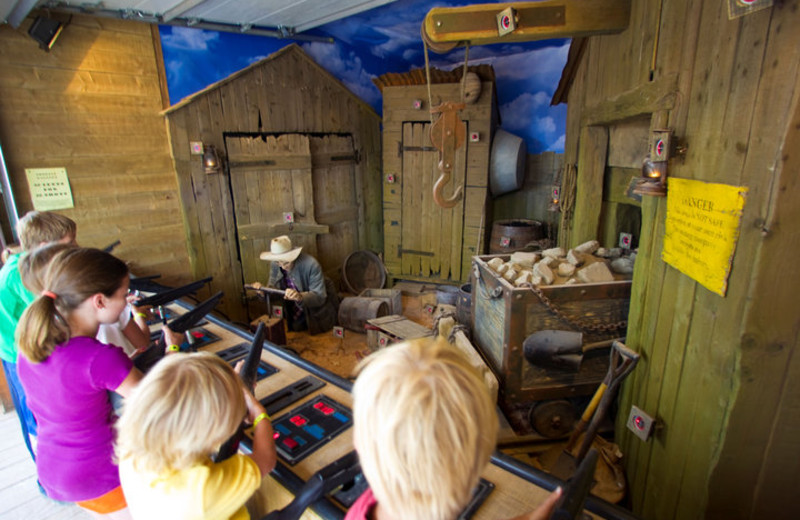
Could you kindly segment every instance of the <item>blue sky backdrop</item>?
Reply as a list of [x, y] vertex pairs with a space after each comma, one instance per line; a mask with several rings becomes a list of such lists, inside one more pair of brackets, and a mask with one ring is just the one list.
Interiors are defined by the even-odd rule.
[[[454, 0], [399, 0], [392, 3], [322, 26], [306, 33], [333, 37], [336, 43], [296, 42], [318, 63], [341, 81], [354, 93], [382, 113], [382, 97], [371, 79], [388, 72], [400, 73], [424, 66], [424, 52], [419, 30], [425, 16], [432, 7], [465, 5], [471, 3]], [[566, 122], [566, 105], [551, 107], [549, 103], [556, 88], [567, 57], [570, 40], [561, 39], [521, 43], [499, 44], [469, 47], [469, 65], [488, 64], [494, 66], [502, 128], [525, 139], [530, 153], [548, 151], [563, 152]], [[294, 42], [290, 40], [160, 25], [160, 31], [170, 99], [174, 103]], [[465, 48], [458, 48], [446, 54], [430, 52], [431, 66], [447, 70], [463, 66]]]

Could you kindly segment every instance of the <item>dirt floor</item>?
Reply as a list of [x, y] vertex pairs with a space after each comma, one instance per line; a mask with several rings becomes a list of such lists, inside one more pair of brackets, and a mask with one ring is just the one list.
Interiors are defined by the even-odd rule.
[[[367, 340], [367, 334], [348, 330], [344, 330], [344, 338], [335, 337], [332, 332], [313, 335], [303, 332], [287, 332], [287, 346], [298, 353], [301, 357], [338, 375], [345, 378], [352, 378], [354, 369], [360, 360], [371, 353]], [[412, 284], [409, 292], [403, 292], [402, 300], [404, 317], [428, 328], [432, 328], [434, 320], [433, 310], [437, 302], [437, 295], [436, 290], [422, 284]]]

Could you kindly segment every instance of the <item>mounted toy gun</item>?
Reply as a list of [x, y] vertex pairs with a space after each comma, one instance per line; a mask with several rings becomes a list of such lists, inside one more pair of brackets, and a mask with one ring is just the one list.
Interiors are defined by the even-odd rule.
[[[184, 334], [202, 320], [208, 313], [212, 311], [222, 298], [224, 292], [220, 291], [191, 310], [182, 315], [175, 318], [170, 322], [165, 325], [174, 332]], [[139, 356], [135, 358], [134, 363], [138, 368], [144, 372], [148, 370], [165, 355], [165, 347], [162, 333], [162, 338], [160, 338], [148, 349]]]
[[356, 451], [352, 451], [321, 469], [309, 478], [292, 501], [283, 509], [274, 511], [265, 516], [260, 520], [297, 520], [311, 504], [351, 482], [362, 471]]
[[[241, 369], [239, 375], [248, 391], [254, 393], [255, 386], [257, 379], [259, 365], [263, 348], [265, 325], [261, 322], [258, 326], [252, 341], [249, 352]], [[239, 427], [232, 437], [227, 440], [220, 448], [215, 458], [215, 462], [220, 462], [229, 458], [237, 452], [240, 443], [244, 437], [244, 432], [245, 426], [242, 422]]]

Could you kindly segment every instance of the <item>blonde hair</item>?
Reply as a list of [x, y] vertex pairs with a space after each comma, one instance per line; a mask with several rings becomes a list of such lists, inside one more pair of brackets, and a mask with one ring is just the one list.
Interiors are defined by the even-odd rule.
[[55, 242], [36, 248], [31, 252], [24, 255], [19, 262], [19, 270], [22, 282], [28, 290], [37, 295], [46, 289], [42, 286], [42, 279], [47, 268], [53, 258], [62, 251], [69, 249], [76, 248], [75, 244], [66, 244]]
[[498, 428], [496, 411], [485, 383], [463, 354], [441, 338], [434, 340], [426, 338], [405, 342], [382, 350], [364, 360], [358, 367], [360, 372], [353, 388], [354, 438], [364, 474], [379, 504], [394, 518], [436, 520], [453, 520], [466, 505], [495, 447]]
[[29, 251], [45, 243], [58, 241], [68, 236], [75, 238], [76, 234], [77, 226], [75, 222], [69, 218], [56, 213], [45, 211], [28, 211], [19, 221], [17, 225], [17, 232], [23, 250]]
[[99, 293], [111, 297], [122, 285], [128, 274], [128, 268], [126, 264], [112, 255], [97, 249], [75, 247], [60, 251], [52, 257], [40, 280], [40, 288], [54, 294], [49, 296], [39, 295], [22, 314], [16, 330], [19, 351], [31, 362], [37, 363], [47, 359], [56, 346], [69, 340], [71, 336], [68, 320], [69, 314], [89, 297]]
[[219, 357], [210, 353], [173, 354], [163, 359], [148, 373], [125, 402], [122, 415], [116, 425], [118, 436], [115, 451], [119, 461], [130, 459], [136, 471], [162, 474], [187, 468], [205, 460], [214, 452], [236, 431], [247, 411], [241, 383], [231, 367]]

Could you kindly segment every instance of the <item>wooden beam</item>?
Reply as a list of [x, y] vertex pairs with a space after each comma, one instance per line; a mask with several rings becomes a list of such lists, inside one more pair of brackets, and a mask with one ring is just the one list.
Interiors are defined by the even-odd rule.
[[[537, 2], [519, 2], [435, 8], [430, 10], [423, 21], [423, 38], [428, 40], [436, 48], [436, 44], [457, 44], [463, 40], [475, 45], [585, 36], [621, 32], [629, 26], [631, 0], [594, 0], [590, 2], [579, 0], [544, 0]], [[515, 12], [516, 28], [503, 36], [499, 36], [497, 15], [511, 7]]]
[[580, 138], [578, 163], [577, 186], [572, 233], [570, 239], [570, 248], [587, 241], [597, 239], [598, 228], [602, 206], [602, 192], [608, 144], [608, 131], [606, 127], [594, 126], [584, 126]]
[[284, 224], [270, 225], [258, 224], [239, 226], [238, 229], [240, 239], [244, 240], [260, 238], [271, 238], [278, 235], [285, 234], [325, 234], [329, 233], [329, 226], [325, 225], [301, 223], [295, 223], [293, 224]]
[[163, 13], [163, 22], [167, 23], [176, 18], [182, 15], [195, 7], [206, 2], [206, 0], [183, 0], [178, 3]]
[[586, 108], [582, 118], [582, 126], [593, 125], [606, 125], [634, 117], [652, 113], [662, 110], [670, 110], [675, 106], [678, 90], [678, 74], [671, 74], [660, 79], [643, 85], [618, 95], [606, 101]]

